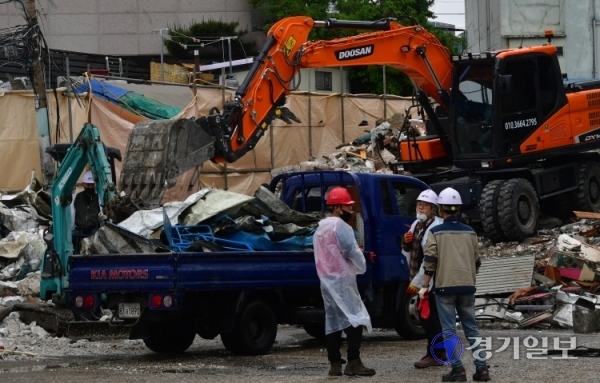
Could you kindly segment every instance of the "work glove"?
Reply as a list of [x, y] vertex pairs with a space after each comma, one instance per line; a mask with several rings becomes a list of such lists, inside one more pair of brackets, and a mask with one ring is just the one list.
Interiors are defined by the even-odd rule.
[[369, 255], [369, 260], [371, 264], [374, 264], [375, 263], [376, 253], [374, 252], [370, 252]]
[[404, 242], [407, 243], [407, 244], [412, 242], [413, 240], [413, 233], [410, 231], [408, 231], [404, 236]]
[[108, 217], [104, 214], [101, 212], [98, 215], [98, 217], [100, 221], [104, 221], [108, 219]]
[[419, 292], [419, 288], [416, 286], [410, 283], [406, 291], [409, 296], [413, 296], [418, 294]]
[[429, 302], [428, 295], [425, 295], [424, 298], [420, 299], [417, 307], [417, 311], [419, 311], [420, 317], [423, 319], [428, 319], [430, 315], [430, 307]]
[[428, 288], [424, 287], [420, 289], [418, 294], [420, 299], [425, 299], [425, 296], [428, 295]]

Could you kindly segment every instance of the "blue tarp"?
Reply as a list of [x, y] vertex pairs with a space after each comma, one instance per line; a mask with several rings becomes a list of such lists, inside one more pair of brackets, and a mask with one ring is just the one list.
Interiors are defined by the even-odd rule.
[[76, 87], [75, 92], [78, 93], [82, 93], [89, 92], [91, 87], [92, 94], [96, 97], [99, 97], [103, 99], [114, 103], [119, 104], [121, 97], [130, 92], [127, 90], [106, 82], [101, 82], [94, 79], [90, 79], [90, 81], [80, 85]]
[[75, 91], [78, 93], [90, 92], [90, 87], [93, 96], [115, 104], [119, 106], [154, 120], [173, 118], [181, 112], [181, 109], [155, 100], [138, 93], [121, 88], [113, 84], [93, 79], [76, 87]]

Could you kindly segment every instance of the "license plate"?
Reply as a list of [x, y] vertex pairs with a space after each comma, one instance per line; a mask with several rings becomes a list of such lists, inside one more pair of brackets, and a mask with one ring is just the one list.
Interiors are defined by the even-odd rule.
[[138, 318], [140, 315], [140, 304], [138, 303], [119, 303], [119, 318]]

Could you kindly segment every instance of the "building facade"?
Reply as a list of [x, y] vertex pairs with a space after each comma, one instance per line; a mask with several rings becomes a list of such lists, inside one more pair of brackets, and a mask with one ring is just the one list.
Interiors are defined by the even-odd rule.
[[[257, 31], [262, 28], [262, 21], [247, 1], [231, 0], [51, 0], [37, 0], [36, 4], [39, 14], [38, 20], [48, 45], [53, 49], [93, 54], [114, 55], [149, 55], [160, 54], [162, 42], [158, 30], [175, 25], [186, 26], [195, 22], [200, 22], [211, 19], [227, 22], [238, 22], [240, 30]], [[26, 24], [22, 9], [18, 2], [0, 4], [0, 28]]]
[[593, 0], [465, 0], [466, 35], [469, 52], [482, 52], [497, 49], [522, 47], [547, 43], [546, 30], [553, 30], [552, 44], [557, 46], [562, 73], [571, 78], [596, 78], [600, 76], [599, 57], [600, 44], [599, 37], [600, 0]]

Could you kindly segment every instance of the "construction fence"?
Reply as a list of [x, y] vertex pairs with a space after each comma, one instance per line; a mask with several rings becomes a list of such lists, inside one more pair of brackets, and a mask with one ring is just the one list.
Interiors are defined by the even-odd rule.
[[[162, 201], [181, 200], [206, 185], [251, 195], [262, 184], [271, 181], [271, 170], [297, 164], [312, 157], [327, 156], [334, 152], [337, 146], [362, 136], [375, 127], [375, 122], [381, 118], [389, 118], [396, 113], [405, 113], [412, 103], [410, 99], [391, 96], [307, 93], [293, 92], [287, 98], [287, 106], [303, 122], [288, 124], [277, 119], [254, 149], [233, 164], [205, 163], [199, 173], [193, 170], [181, 176], [176, 186], [168, 190]], [[32, 170], [41, 180], [39, 142], [38, 138], [34, 94], [29, 91], [0, 92], [0, 158], [3, 164], [0, 168], [0, 190], [10, 191], [21, 190], [29, 184]], [[120, 149], [124, 156], [129, 133], [136, 123], [146, 118], [111, 103], [84, 94], [76, 99], [72, 95], [69, 103], [64, 89], [48, 90], [48, 111], [51, 130], [51, 143], [68, 143], [72, 137], [76, 137], [84, 123], [88, 121], [98, 126], [104, 144]], [[215, 87], [197, 86], [195, 97], [190, 87], [180, 87], [179, 92], [188, 92], [190, 103], [178, 117], [184, 118], [197, 117], [207, 114], [212, 107], [221, 108], [224, 102], [231, 99], [234, 90]], [[171, 86], [149, 86], [154, 93]], [[121, 165], [117, 164], [117, 180]]]

